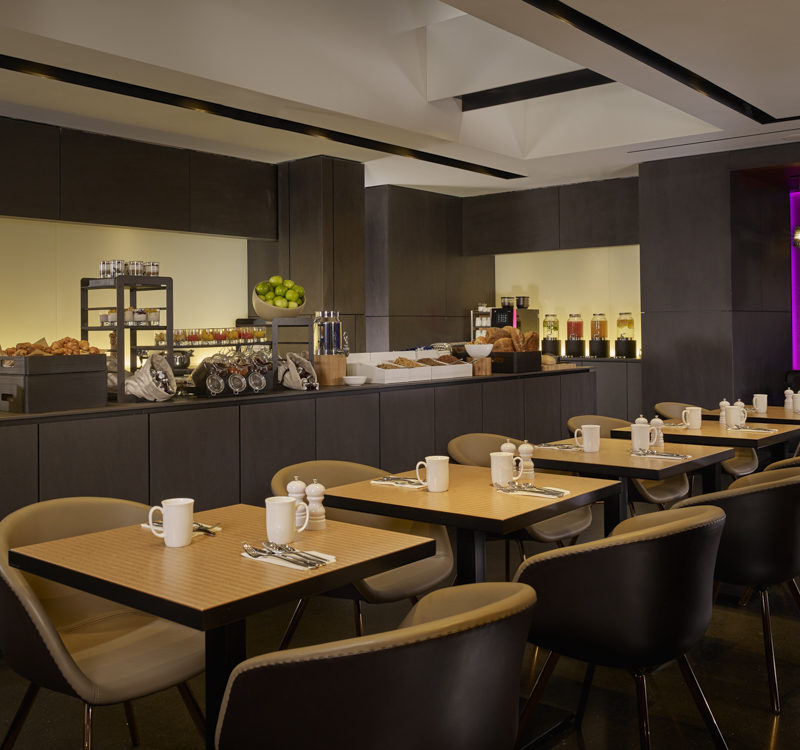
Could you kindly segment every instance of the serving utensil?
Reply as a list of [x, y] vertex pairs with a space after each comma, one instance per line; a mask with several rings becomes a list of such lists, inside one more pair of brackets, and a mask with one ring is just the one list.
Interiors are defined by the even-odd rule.
[[306, 551], [299, 550], [287, 544], [279, 544], [263, 540], [261, 544], [264, 549], [277, 551], [295, 555], [305, 558], [310, 562], [316, 563], [320, 565], [328, 564], [330, 560]]
[[304, 568], [311, 569], [319, 567], [319, 564], [283, 553], [272, 550], [264, 549], [258, 549], [247, 543], [243, 542], [242, 547], [246, 554], [254, 558], [273, 556]]

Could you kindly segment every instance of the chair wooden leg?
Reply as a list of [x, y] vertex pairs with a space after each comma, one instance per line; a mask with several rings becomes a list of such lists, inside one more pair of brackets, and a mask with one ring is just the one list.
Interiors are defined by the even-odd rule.
[[206, 734], [206, 723], [199, 705], [189, 686], [185, 681], [177, 685], [180, 694], [194, 724], [203, 739]]
[[505, 574], [505, 580], [510, 582], [511, 578], [510, 545], [510, 539], [506, 538], [504, 541], [504, 552]]
[[796, 607], [800, 612], [800, 589], [795, 579], [791, 579], [785, 583], [788, 588]]
[[559, 659], [559, 655], [553, 652], [550, 652], [535, 683], [519, 721], [518, 736], [522, 736], [524, 730], [551, 676]]
[[139, 736], [132, 704], [130, 701], [124, 701], [123, 704], [126, 719], [128, 726], [132, 746], [139, 746]]
[[361, 636], [364, 634], [363, 621], [363, 616], [361, 604], [361, 601], [357, 599], [353, 600], [354, 606], [354, 620], [355, 628], [357, 636]]
[[761, 590], [762, 625], [767, 669], [770, 694], [772, 709], [774, 714], [780, 714], [781, 710], [776, 667], [773, 638], [772, 633], [768, 589]]
[[280, 644], [277, 650], [283, 650], [287, 648], [295, 632], [301, 618], [308, 604], [308, 599], [300, 599], [297, 603], [296, 607], [288, 624]]
[[23, 726], [32, 706], [39, 691], [39, 686], [32, 683], [30, 683], [14, 716], [7, 732], [0, 747], [0, 750], [11, 750]]
[[[527, 558], [525, 551], [524, 544], [523, 540], [518, 538], [517, 541], [518, 548], [521, 560], [523, 563]], [[510, 580], [510, 576], [509, 578], [508, 580]]]
[[579, 732], [581, 729], [582, 721], [584, 716], [590, 690], [595, 670], [595, 664], [589, 663], [587, 666], [575, 718], [575, 724]]
[[747, 606], [754, 592], [753, 586], [748, 586], [745, 590], [740, 599], [737, 606], [743, 607]]
[[84, 703], [84, 733], [83, 750], [91, 750], [92, 744], [92, 714], [93, 710], [91, 705]]
[[634, 673], [634, 678], [636, 683], [640, 736], [640, 746], [641, 750], [650, 750], [650, 731], [649, 712], [647, 702], [647, 693], [646, 676], [643, 672]]
[[685, 655], [681, 655], [677, 660], [684, 680], [689, 688], [696, 705], [709, 731], [716, 746], [720, 750], [728, 750], [726, 742], [716, 721], [694, 673]]

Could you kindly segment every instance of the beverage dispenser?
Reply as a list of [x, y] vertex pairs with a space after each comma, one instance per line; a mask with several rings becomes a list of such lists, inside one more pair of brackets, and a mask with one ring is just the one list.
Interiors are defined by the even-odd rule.
[[634, 334], [634, 320], [631, 312], [620, 312], [617, 319], [617, 337], [615, 343], [615, 356], [622, 358], [636, 358], [637, 349]]
[[555, 356], [559, 356], [561, 352], [561, 344], [559, 330], [559, 320], [556, 314], [550, 313], [545, 315], [542, 327], [542, 331], [541, 350], [543, 354], [550, 354]]
[[589, 354], [593, 357], [601, 357], [608, 358], [610, 355], [610, 344], [608, 334], [608, 322], [605, 313], [594, 313], [590, 325], [590, 331], [591, 337], [589, 343]]
[[567, 338], [565, 344], [565, 352], [566, 356], [575, 357], [583, 357], [586, 353], [583, 322], [582, 317], [580, 313], [570, 313], [567, 322]]

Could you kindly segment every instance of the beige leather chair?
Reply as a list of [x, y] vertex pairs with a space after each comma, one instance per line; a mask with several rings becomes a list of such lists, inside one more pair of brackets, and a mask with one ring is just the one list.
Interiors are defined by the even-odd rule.
[[780, 470], [790, 468], [796, 468], [800, 467], [800, 456], [795, 456], [793, 457], [784, 459], [773, 462], [764, 467], [764, 471], [769, 471]]
[[[661, 510], [665, 509], [667, 504], [674, 502], [688, 495], [690, 491], [690, 484], [686, 474], [681, 474], [664, 480], [652, 480], [632, 479], [632, 484], [636, 491], [639, 499], [657, 505]], [[566, 424], [572, 435], [577, 429], [585, 424], [598, 424], [600, 428], [600, 437], [611, 437], [611, 430], [621, 427], [629, 427], [631, 423], [626, 420], [590, 414], [571, 417]], [[634, 498], [629, 498], [629, 507], [631, 515], [635, 515], [635, 509], [633, 503]]]
[[267, 654], [245, 661], [233, 670], [224, 696], [216, 736], [217, 750], [241, 750], [259, 743], [269, 747], [314, 750], [352, 747], [361, 750], [426, 750], [510, 750], [514, 746], [518, 713], [519, 673], [526, 636], [537, 598], [530, 586], [508, 583], [479, 583], [436, 590], [419, 601], [395, 631]]
[[800, 611], [800, 589], [794, 579], [800, 574], [800, 476], [796, 475], [774, 481], [768, 481], [782, 471], [760, 473], [733, 482], [727, 490], [698, 496], [681, 501], [677, 507], [689, 507], [699, 503], [718, 506], [725, 512], [727, 519], [716, 562], [715, 579], [720, 582], [744, 586], [760, 591], [763, 633], [771, 704], [774, 713], [779, 714], [781, 710], [773, 643], [768, 591], [770, 587], [785, 584], [796, 605]]
[[8, 550], [20, 546], [147, 521], [148, 505], [119, 499], [95, 497], [72, 497], [39, 502], [11, 513], [0, 522], [0, 647], [9, 665], [31, 683], [3, 742], [3, 750], [10, 750], [41, 687], [79, 698], [84, 704], [84, 750], [91, 749], [93, 706], [124, 703], [133, 744], [139, 744], [130, 701], [177, 685], [199, 730], [204, 733], [203, 719], [185, 681], [204, 670], [204, 635], [200, 632], [15, 569], [8, 565]]
[[[721, 466], [725, 472], [735, 479], [751, 473], [758, 469], [758, 457], [755, 449], [737, 447], [733, 458], [721, 462]], [[683, 408], [694, 405], [677, 402], [660, 402], [655, 405], [655, 411], [663, 418], [681, 420]]]
[[551, 651], [537, 679], [521, 720], [521, 736], [561, 655], [589, 663], [575, 720], [578, 729], [584, 714], [595, 665], [623, 668], [633, 673], [637, 688], [641, 748], [650, 748], [646, 674], [656, 667], [675, 659], [718, 748], [727, 747], [685, 654], [702, 640], [711, 618], [714, 566], [726, 516], [718, 507], [698, 506], [642, 515], [619, 523], [610, 536], [600, 540], [542, 553], [526, 560], [518, 570], [514, 579], [535, 587], [538, 601], [528, 638], [531, 643]]
[[[436, 542], [436, 555], [357, 581], [325, 595], [351, 599], [354, 604], [355, 627], [358, 635], [363, 635], [363, 620], [361, 603], [384, 603], [416, 598], [435, 588], [453, 583], [455, 567], [453, 551], [446, 528], [442, 526], [371, 514], [326, 507], [326, 516], [335, 520], [381, 528], [433, 538]], [[377, 468], [353, 462], [329, 460], [314, 460], [290, 465], [276, 472], [271, 481], [271, 491], [277, 495], [285, 495], [287, 484], [296, 476], [309, 484], [315, 479], [328, 488], [383, 476], [387, 473]], [[308, 599], [300, 599], [279, 648], [286, 648], [307, 605]]]

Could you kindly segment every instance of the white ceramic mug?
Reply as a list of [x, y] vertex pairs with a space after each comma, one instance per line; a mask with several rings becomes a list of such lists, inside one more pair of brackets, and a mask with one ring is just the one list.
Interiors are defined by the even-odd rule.
[[[521, 477], [522, 471], [522, 461], [520, 457], [501, 451], [501, 452], [490, 452], [491, 477], [492, 483], [501, 486], [505, 487], [512, 481], [516, 481]], [[518, 471], [514, 474], [515, 464]]]
[[636, 452], [649, 450], [655, 441], [656, 432], [655, 428], [648, 424], [631, 424], [631, 438], [632, 450]]
[[[194, 498], [170, 498], [162, 501], [161, 505], [157, 505], [150, 508], [148, 519], [149, 526], [153, 534], [164, 539], [166, 547], [180, 547], [189, 545], [192, 541], [193, 527], [193, 510]], [[160, 512], [162, 517], [160, 528], [153, 525], [153, 516], [156, 511]]]
[[753, 404], [755, 412], [761, 414], [766, 413], [767, 410], [768, 400], [767, 394], [753, 394]]
[[296, 525], [297, 512], [301, 509], [294, 498], [286, 496], [273, 496], [265, 499], [266, 517], [266, 531], [268, 541], [277, 544], [290, 544], [295, 538], [297, 532], [302, 531], [307, 527], [309, 520], [308, 506], [302, 504], [305, 511], [305, 519], [301, 526]]
[[681, 418], [684, 423], [687, 424], [689, 429], [700, 429], [702, 424], [702, 409], [699, 407], [688, 407], [683, 410]]
[[[449, 456], [435, 455], [437, 456], [427, 456], [424, 461], [419, 461], [416, 466], [416, 471], [417, 479], [426, 483], [429, 492], [444, 492], [448, 490], [449, 484]], [[426, 480], [423, 480], [420, 474], [420, 470], [423, 466], [426, 470]]]
[[[576, 444], [583, 447], [583, 452], [598, 452], [600, 448], [600, 425], [587, 424], [575, 430], [574, 440]], [[581, 436], [583, 440], [582, 444], [579, 439]]]
[[730, 428], [740, 427], [744, 424], [746, 417], [746, 413], [743, 407], [737, 406], [725, 406], [726, 420], [726, 425]]
[[800, 414], [800, 392], [797, 393], [793, 394], [792, 399], [793, 411]]

